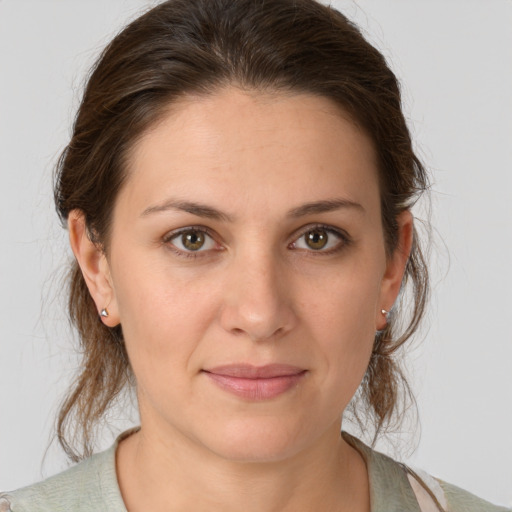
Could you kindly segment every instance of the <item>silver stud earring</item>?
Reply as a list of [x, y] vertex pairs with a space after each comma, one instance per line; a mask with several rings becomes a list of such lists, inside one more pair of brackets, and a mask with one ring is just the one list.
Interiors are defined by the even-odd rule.
[[100, 316], [105, 318], [109, 316], [109, 313], [107, 308], [103, 308], [100, 313]]
[[384, 309], [383, 310], [382, 308], [381, 313], [386, 316], [389, 315], [390, 312]]

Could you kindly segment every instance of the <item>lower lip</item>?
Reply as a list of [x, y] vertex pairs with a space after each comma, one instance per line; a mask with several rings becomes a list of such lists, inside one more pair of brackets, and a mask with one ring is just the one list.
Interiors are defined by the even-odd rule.
[[306, 370], [297, 374], [273, 377], [271, 378], [258, 378], [254, 379], [235, 377], [206, 372], [205, 373], [217, 386], [239, 397], [246, 399], [255, 401], [272, 399], [282, 394], [295, 387], [305, 375]]

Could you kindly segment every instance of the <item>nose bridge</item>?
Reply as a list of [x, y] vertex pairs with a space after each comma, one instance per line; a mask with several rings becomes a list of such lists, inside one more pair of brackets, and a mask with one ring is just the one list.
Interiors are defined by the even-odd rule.
[[236, 334], [244, 333], [253, 340], [263, 340], [285, 332], [290, 329], [293, 323], [293, 313], [290, 301], [291, 297], [287, 294], [286, 276], [280, 259], [267, 244], [249, 246], [240, 250], [233, 257], [227, 279], [222, 316], [222, 322], [225, 329]]

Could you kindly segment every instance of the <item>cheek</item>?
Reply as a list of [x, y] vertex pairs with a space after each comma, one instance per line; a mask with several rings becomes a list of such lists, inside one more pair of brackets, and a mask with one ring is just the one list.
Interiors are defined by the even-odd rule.
[[113, 268], [113, 278], [120, 318], [127, 350], [136, 377], [138, 381], [145, 375], [167, 372], [168, 379], [170, 369], [192, 365], [190, 359], [216, 312], [213, 294], [210, 287], [198, 286], [194, 281], [181, 273], [171, 272], [167, 265], [132, 252], [131, 257], [124, 258], [118, 268]]
[[327, 369], [325, 373], [331, 385], [340, 389], [346, 386], [348, 394], [354, 392], [365, 373], [372, 351], [375, 334], [375, 313], [380, 297], [380, 267], [361, 261], [340, 270], [315, 292], [317, 300], [304, 301], [304, 317], [309, 319], [309, 325], [314, 337], [322, 347], [323, 362]]
[[304, 288], [302, 292], [304, 311], [311, 311], [315, 316], [323, 317], [323, 321], [318, 322], [319, 326], [344, 334], [343, 338], [355, 338], [358, 331], [363, 335], [374, 334], [375, 328], [375, 312], [380, 299], [380, 284], [382, 279], [384, 264], [380, 264], [380, 259], [367, 257], [360, 251], [357, 256], [346, 260], [335, 269], [321, 276], [313, 290]]

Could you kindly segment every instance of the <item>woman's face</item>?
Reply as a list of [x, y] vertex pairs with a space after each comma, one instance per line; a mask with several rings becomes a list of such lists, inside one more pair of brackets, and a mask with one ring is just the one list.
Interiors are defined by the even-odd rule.
[[[398, 292], [406, 256], [386, 259], [375, 157], [370, 140], [329, 100], [311, 95], [271, 95], [228, 88], [208, 97], [189, 97], [174, 104], [166, 117], [139, 141], [131, 154], [129, 176], [115, 204], [109, 259], [99, 266], [109, 286], [90, 287], [99, 309], [109, 303], [108, 325], [121, 323], [128, 354], [136, 378], [142, 427], [147, 433], [192, 444], [226, 458], [237, 460], [278, 460], [308, 449], [333, 432], [339, 437], [340, 418], [366, 371], [376, 330], [386, 325], [381, 309], [390, 309]], [[410, 217], [404, 217], [401, 233], [410, 231]]]

